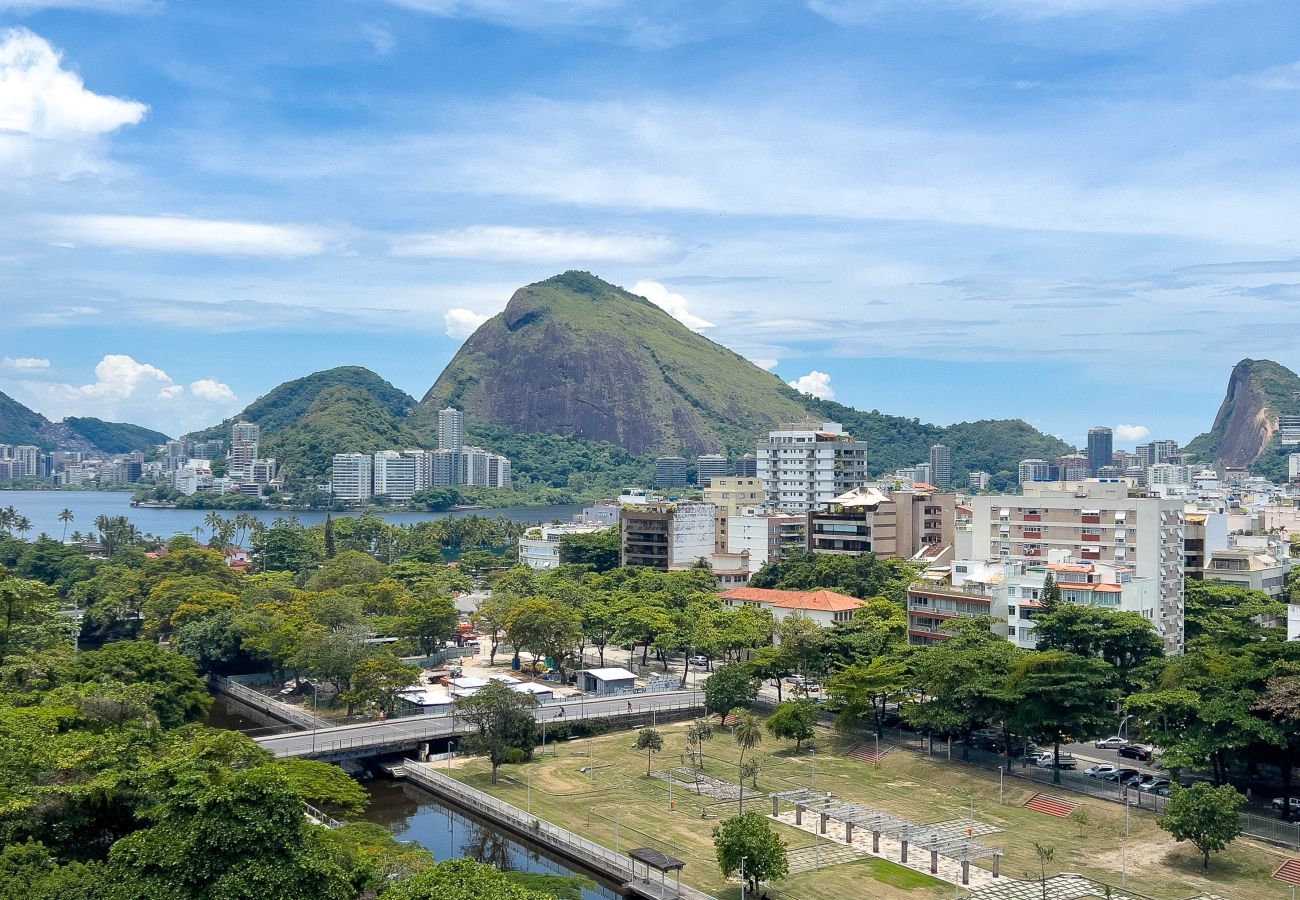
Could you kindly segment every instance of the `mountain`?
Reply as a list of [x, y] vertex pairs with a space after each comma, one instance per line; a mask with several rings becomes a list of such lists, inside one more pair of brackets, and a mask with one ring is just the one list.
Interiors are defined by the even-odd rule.
[[171, 438], [162, 433], [131, 424], [106, 422], [96, 418], [67, 418], [61, 422], [52, 422], [43, 415], [32, 410], [5, 394], [0, 393], [0, 443], [38, 446], [45, 450], [62, 449], [87, 452], [124, 453], [137, 450], [146, 451]]
[[200, 440], [219, 438], [228, 440], [232, 423], [243, 420], [261, 426], [260, 455], [276, 458], [289, 476], [320, 480], [328, 474], [334, 452], [372, 453], [378, 450], [432, 445], [428, 436], [422, 434], [408, 420], [408, 414], [416, 405], [415, 399], [364, 367], [346, 366], [322, 371], [279, 385], [234, 417], [189, 437]]
[[467, 422], [480, 421], [521, 433], [546, 432], [612, 443], [632, 454], [752, 450], [754, 435], [778, 423], [807, 417], [805, 405], [777, 378], [732, 351], [696, 333], [647, 300], [584, 272], [571, 271], [516, 290], [504, 311], [488, 320], [466, 341], [420, 403], [416, 416], [425, 423], [435, 420], [436, 410], [449, 404], [464, 409]]
[[1233, 368], [1225, 396], [1210, 430], [1189, 442], [1187, 450], [1198, 462], [1250, 468], [1257, 473], [1276, 480], [1286, 480], [1286, 455], [1281, 448], [1278, 436], [1278, 416], [1300, 414], [1300, 376], [1278, 363], [1267, 360], [1243, 359]]

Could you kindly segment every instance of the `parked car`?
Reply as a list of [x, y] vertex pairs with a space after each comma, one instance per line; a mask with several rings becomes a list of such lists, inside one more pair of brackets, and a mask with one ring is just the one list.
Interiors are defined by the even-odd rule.
[[1089, 767], [1082, 772], [1083, 775], [1094, 778], [1099, 778], [1116, 770], [1117, 766], [1110, 764], [1100, 764]]
[[705, 656], [697, 655], [689, 657], [689, 664], [700, 668], [704, 668], [708, 666], [710, 660]]
[[1115, 770], [1100, 777], [1103, 781], [1121, 784], [1135, 775], [1141, 774], [1136, 769], [1128, 768], [1116, 768]]
[[[1300, 811], [1300, 797], [1290, 797], [1290, 808], [1293, 815]], [[1277, 812], [1282, 812], [1284, 807], [1284, 799], [1280, 797], [1272, 799], [1272, 806]]]
[[1035, 765], [1045, 768], [1075, 769], [1078, 763], [1071, 754], [1063, 752], [1055, 756], [1051, 750], [1044, 750], [1036, 754]]
[[1125, 746], [1127, 742], [1125, 739], [1118, 736], [1112, 736], [1107, 738], [1095, 741], [1094, 746], [1099, 749], [1117, 750]]
[[1146, 773], [1139, 773], [1120, 783], [1126, 787], [1138, 789], [1140, 790], [1142, 785], [1156, 779], [1156, 776]]
[[1128, 744], [1118, 749], [1117, 753], [1119, 757], [1143, 761], [1149, 761], [1153, 755], [1152, 748], [1137, 744]]
[[805, 676], [797, 674], [789, 675], [784, 679], [788, 683], [799, 685], [805, 683]]
[[1163, 788], [1167, 794], [1170, 783], [1170, 779], [1157, 777], [1138, 786], [1138, 790], [1144, 793], [1155, 794]]

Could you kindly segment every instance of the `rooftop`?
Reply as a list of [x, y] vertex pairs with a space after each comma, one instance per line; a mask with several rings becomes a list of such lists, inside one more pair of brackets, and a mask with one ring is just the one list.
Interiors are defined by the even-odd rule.
[[742, 587], [725, 591], [720, 595], [723, 600], [736, 600], [763, 603], [773, 607], [800, 610], [838, 612], [855, 610], [864, 605], [862, 600], [827, 590], [811, 591], [797, 591]]

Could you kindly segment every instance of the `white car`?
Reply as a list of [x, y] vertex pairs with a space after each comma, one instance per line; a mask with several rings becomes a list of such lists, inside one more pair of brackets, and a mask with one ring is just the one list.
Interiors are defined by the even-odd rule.
[[1095, 741], [1094, 746], [1099, 749], [1117, 750], [1127, 745], [1128, 741], [1118, 736], [1112, 736], [1104, 739]]
[[707, 667], [709, 663], [709, 659], [704, 656], [697, 655], [689, 658], [688, 663], [699, 668], [703, 668]]
[[1090, 767], [1084, 770], [1082, 774], [1087, 777], [1100, 778], [1105, 775], [1116, 770], [1117, 766], [1109, 764], [1098, 764]]

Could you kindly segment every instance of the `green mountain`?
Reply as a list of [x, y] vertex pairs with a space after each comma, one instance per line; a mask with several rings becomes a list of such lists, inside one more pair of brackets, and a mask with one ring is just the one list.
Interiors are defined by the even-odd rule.
[[1277, 481], [1285, 481], [1287, 474], [1287, 456], [1294, 448], [1281, 448], [1278, 432], [1278, 415], [1300, 415], [1300, 376], [1278, 363], [1267, 360], [1242, 359], [1233, 369], [1223, 402], [1209, 431], [1197, 437], [1187, 445], [1187, 451], [1198, 462], [1250, 468], [1254, 472]]
[[166, 434], [131, 424], [107, 422], [96, 418], [67, 418], [61, 422], [53, 422], [8, 396], [0, 392], [0, 443], [36, 445], [45, 450], [61, 449], [111, 453], [124, 453], [137, 450], [146, 451], [170, 439]]
[[135, 451], [147, 451], [170, 440], [169, 436], [156, 431], [132, 424], [107, 422], [97, 418], [89, 417], [82, 418], [68, 417], [61, 424], [99, 449], [109, 453], [127, 453]]
[[467, 421], [487, 422], [520, 433], [549, 432], [611, 443], [636, 456], [651, 453], [739, 451], [751, 448], [755, 434], [778, 423], [806, 417], [804, 404], [775, 376], [689, 329], [651, 302], [584, 272], [571, 271], [517, 290], [504, 311], [485, 322], [464, 344], [421, 402], [416, 417], [431, 422], [440, 408], [450, 404], [464, 410]]

